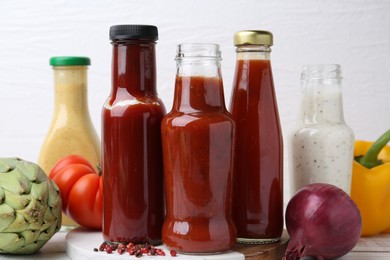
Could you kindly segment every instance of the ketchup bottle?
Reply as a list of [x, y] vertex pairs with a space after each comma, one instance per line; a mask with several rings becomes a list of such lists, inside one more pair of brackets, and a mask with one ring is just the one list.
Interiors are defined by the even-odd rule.
[[270, 58], [271, 46], [273, 42], [272, 33], [265, 31], [240, 31], [235, 34], [234, 40], [237, 56], [236, 69], [230, 108], [231, 113], [236, 123], [236, 137], [233, 200], [233, 211], [234, 219], [237, 229], [237, 241], [243, 243], [271, 243], [280, 240], [283, 228], [283, 147], [282, 136], [274, 87]]
[[162, 234], [163, 242], [171, 249], [188, 253], [212, 253], [224, 251], [230, 249], [234, 246], [236, 233], [231, 215], [234, 132], [235, 123], [225, 107], [220, 66], [221, 59], [219, 46], [214, 44], [183, 44], [178, 46], [177, 60], [177, 71], [173, 107], [170, 113], [165, 116], [162, 122], [162, 132], [166, 202], [166, 219], [164, 223]]
[[165, 112], [165, 108], [156, 91], [156, 69], [155, 46], [158, 35], [157, 27], [146, 25], [118, 25], [110, 27], [110, 37], [113, 47], [112, 72], [112, 90], [103, 108], [102, 115], [102, 159], [103, 181], [103, 235], [106, 242], [126, 242], [141, 243], [145, 242], [156, 244], [161, 243], [161, 231], [164, 214], [163, 187], [163, 172], [160, 124]]

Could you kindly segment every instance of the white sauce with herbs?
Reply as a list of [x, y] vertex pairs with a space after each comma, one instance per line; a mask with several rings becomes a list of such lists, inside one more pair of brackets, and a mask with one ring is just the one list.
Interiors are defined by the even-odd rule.
[[300, 111], [301, 119], [299, 124], [291, 134], [291, 148], [292, 156], [291, 169], [292, 173], [291, 184], [292, 192], [294, 193], [305, 185], [313, 183], [327, 183], [335, 185], [350, 194], [354, 140], [354, 135], [352, 130], [345, 124], [343, 116], [341, 88], [333, 86], [325, 86], [317, 85], [313, 88], [306, 88], [302, 102]]

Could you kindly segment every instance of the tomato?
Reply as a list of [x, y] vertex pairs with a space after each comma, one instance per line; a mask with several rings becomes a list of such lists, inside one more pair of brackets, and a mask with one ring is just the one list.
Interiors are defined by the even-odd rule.
[[49, 177], [56, 182], [61, 192], [63, 212], [70, 217], [77, 223], [82, 226], [93, 229], [102, 229], [102, 179], [87, 160], [80, 156], [76, 155], [70, 155], [58, 161], [51, 171]]

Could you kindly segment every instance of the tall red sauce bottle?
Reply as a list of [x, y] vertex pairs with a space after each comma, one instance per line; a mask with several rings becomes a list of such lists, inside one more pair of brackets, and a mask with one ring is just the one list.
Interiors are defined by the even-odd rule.
[[112, 70], [112, 86], [111, 93], [102, 109], [102, 160], [103, 182], [103, 235], [105, 240], [111, 242], [146, 242], [157, 244], [161, 242], [161, 231], [164, 215], [163, 186], [163, 169], [160, 125], [165, 112], [165, 108], [156, 91], [156, 63], [155, 46], [158, 35], [157, 27], [146, 25], [118, 25], [110, 27], [110, 37], [113, 47]]
[[271, 47], [273, 43], [272, 33], [265, 31], [240, 31], [235, 34], [234, 41], [237, 56], [235, 76], [230, 107], [231, 113], [236, 123], [236, 137], [233, 194], [233, 215], [237, 230], [237, 241], [241, 243], [271, 243], [279, 240], [283, 230], [283, 148], [282, 135], [274, 87], [270, 58]]
[[219, 46], [214, 44], [183, 44], [178, 46], [177, 60], [177, 70], [173, 108], [164, 118], [162, 122], [162, 132], [166, 203], [166, 216], [162, 233], [163, 242], [170, 248], [181, 252], [192, 253], [213, 253], [228, 250], [234, 246], [236, 233], [231, 215], [232, 195], [232, 181], [234, 142], [234, 122], [225, 106], [220, 65], [221, 56]]

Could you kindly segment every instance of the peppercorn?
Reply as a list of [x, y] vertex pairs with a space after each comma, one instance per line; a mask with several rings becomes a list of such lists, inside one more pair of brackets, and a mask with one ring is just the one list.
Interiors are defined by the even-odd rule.
[[126, 246], [127, 249], [130, 249], [134, 247], [134, 244], [130, 242], [130, 244], [129, 242]]
[[135, 254], [136, 257], [138, 258], [142, 256], [143, 254], [141, 250], [137, 250]]
[[109, 245], [107, 244], [105, 248], [105, 251], [109, 254], [111, 254], [113, 252], [113, 248]]
[[105, 247], [107, 244], [108, 243], [104, 242], [100, 245], [99, 250], [100, 251], [104, 251]]
[[156, 249], [155, 248], [151, 248], [149, 252], [151, 253], [149, 254], [153, 256], [156, 255]]
[[120, 255], [124, 254], [124, 253], [126, 250], [126, 245], [121, 243], [121, 244], [118, 245], [117, 250]]
[[130, 255], [134, 255], [136, 251], [137, 250], [135, 250], [131, 248], [132, 249], [128, 249], [129, 256]]
[[165, 252], [164, 251], [160, 249], [156, 249], [156, 251], [157, 255], [164, 256], [165, 256]]

